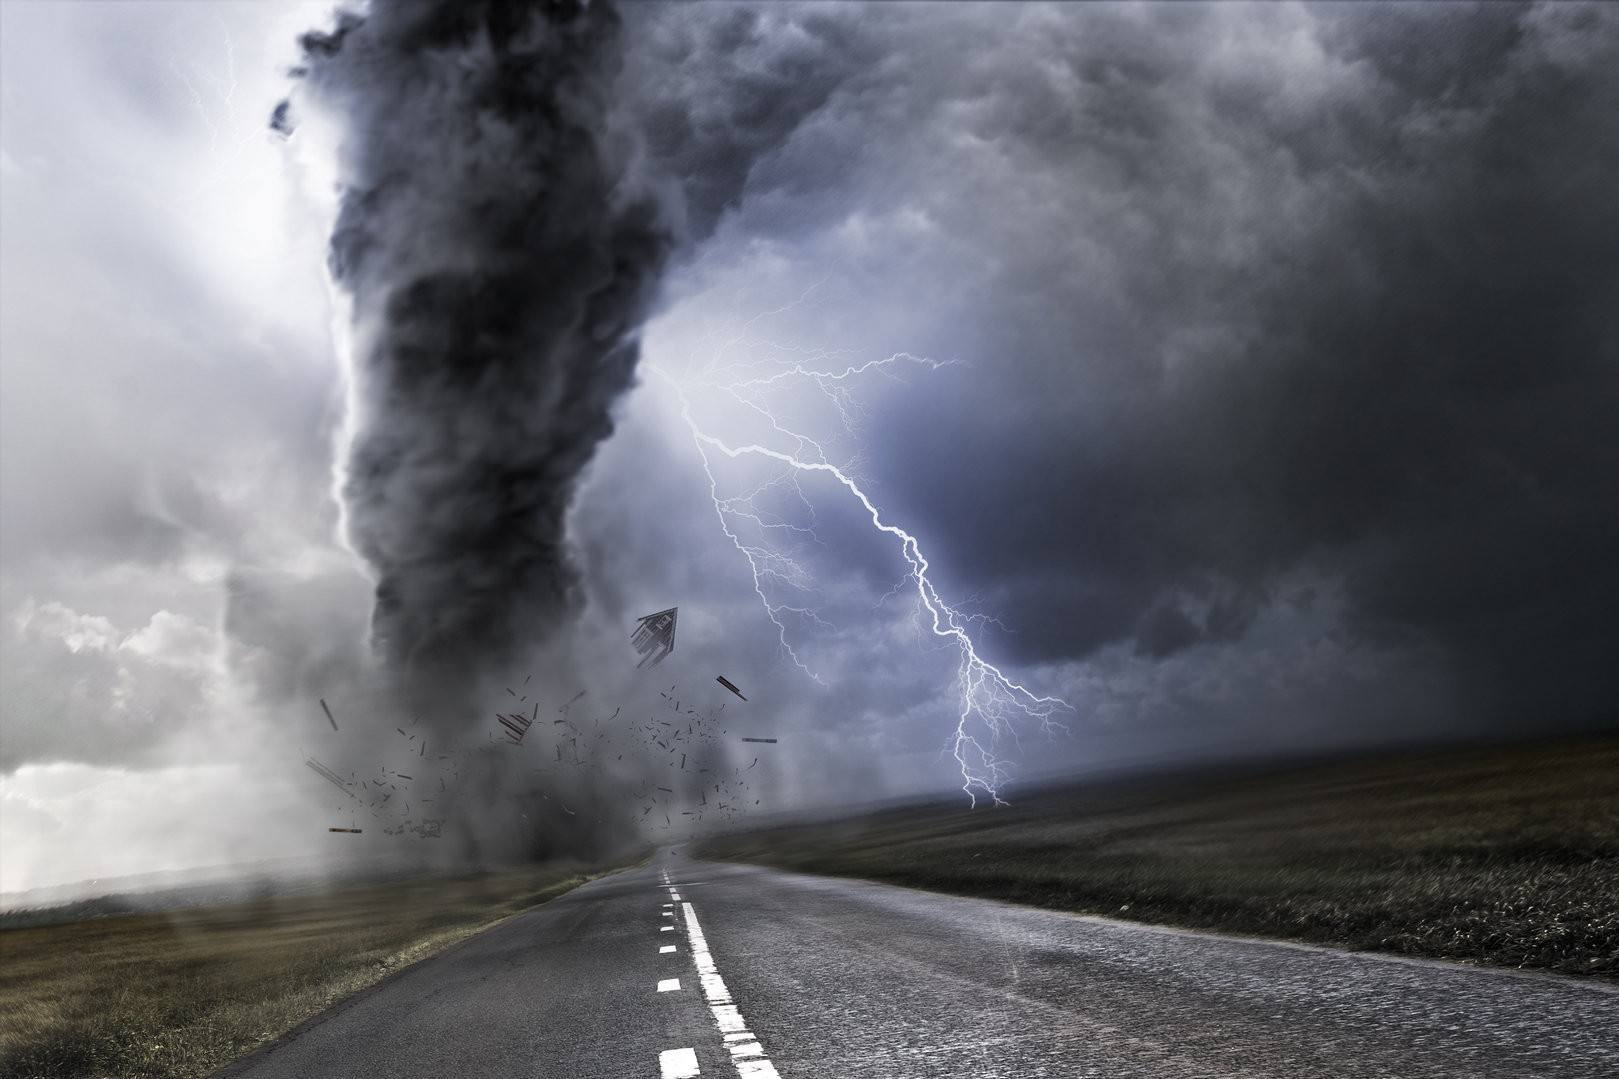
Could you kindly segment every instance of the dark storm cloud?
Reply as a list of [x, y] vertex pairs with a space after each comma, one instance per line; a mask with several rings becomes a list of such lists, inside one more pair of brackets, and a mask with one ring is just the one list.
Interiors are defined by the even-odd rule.
[[[872, 424], [874, 468], [894, 513], [934, 538], [939, 566], [1017, 629], [995, 646], [1023, 662], [1082, 658], [1115, 641], [1159, 658], [1205, 643], [1237, 643], [1298, 574], [1340, 582], [1352, 633], [1396, 647], [1440, 647], [1465, 707], [1482, 721], [1590, 721], [1612, 714], [1619, 594], [1619, 423], [1619, 211], [1611, 194], [1619, 167], [1619, 20], [1611, 6], [1483, 6], [868, 9], [813, 37], [875, 61], [847, 71], [834, 59], [789, 139], [733, 157], [737, 231], [791, 238], [818, 257], [843, 255], [890, 346], [969, 359], [969, 366], [919, 385]], [[717, 45], [693, 70], [726, 70]]]
[[[1614, 472], [1614, 214], [1603, 194], [1614, 170], [1614, 17], [1602, 8], [875, 7], [701, 5], [626, 9], [625, 56], [612, 91], [650, 158], [671, 227], [707, 271], [767, 247], [847, 297], [806, 314], [799, 340], [966, 360], [883, 399], [866, 429], [872, 486], [891, 515], [922, 533], [951, 594], [974, 594], [1014, 632], [983, 628], [994, 654], [1022, 664], [1094, 659], [1110, 647], [1166, 665], [1221, 648], [1241, 657], [1267, 612], [1300, 611], [1299, 588], [1330, 589], [1342, 635], [1398, 651], [1386, 669], [1428, 707], [1435, 659], [1449, 663], [1457, 713], [1500, 718], [1534, 700], [1540, 713], [1587, 719], [1612, 689], [1600, 657], [1614, 647], [1614, 512], [1604, 477]], [[667, 470], [626, 467], [609, 480], [615, 512], [592, 515], [579, 539], [603, 574], [596, 596], [624, 605], [626, 561], [665, 566], [672, 533], [683, 542], [661, 585], [746, 619], [750, 595], [719, 588], [742, 568], [715, 537], [706, 502], [670, 489]], [[822, 527], [844, 573], [886, 589], [883, 553], [831, 516]], [[859, 684], [839, 715], [906, 714], [917, 690]]]
[[[862, 31], [850, 12], [822, 5], [716, 5], [684, 9], [638, 6], [627, 9], [634, 58], [622, 86], [646, 132], [648, 149], [679, 184], [688, 237], [708, 236], [726, 211], [738, 207], [754, 166], [779, 150], [804, 124], [817, 116], [851, 76], [883, 58], [884, 42]], [[822, 187], [825, 176], [800, 176], [806, 188]]]
[[[1207, 303], [1209, 320], [1227, 338], [1167, 385], [1162, 364], [1150, 364], [1120, 435], [1129, 464], [1098, 469], [1093, 448], [1075, 446], [1069, 533], [1086, 538], [1069, 552], [1074, 568], [1113, 564], [1108, 576], [1146, 601], [1196, 574], [1214, 574], [1252, 588], [1304, 560], [1345, 577], [1357, 626], [1376, 635], [1418, 634], [1447, 644], [1494, 712], [1532, 707], [1548, 718], [1590, 720], [1613, 706], [1606, 660], [1619, 644], [1609, 613], [1619, 598], [1619, 513], [1613, 481], [1619, 461], [1615, 311], [1619, 311], [1619, 218], [1609, 197], [1619, 145], [1611, 118], [1619, 108], [1619, 36], [1609, 11], [1492, 8], [1476, 11], [1332, 12], [1322, 18], [1324, 47], [1361, 74], [1358, 94], [1297, 117], [1280, 116], [1287, 102], [1239, 95], [1209, 103], [1241, 128], [1256, 125], [1270, 154], [1286, 152], [1311, 204], [1303, 222], [1226, 268], [1191, 256], [1204, 281], [1142, 297], [1148, 348], [1162, 350]], [[1263, 160], [1237, 158], [1238, 178], [1259, 185], [1277, 182]]]
[[[344, 14], [334, 33], [306, 35], [305, 91], [340, 127], [341, 206], [332, 237], [331, 270], [353, 302], [354, 437], [343, 470], [348, 535], [378, 576], [373, 631], [378, 648], [396, 669], [451, 674], [464, 686], [548, 633], [574, 601], [575, 574], [564, 549], [563, 517], [580, 471], [612, 428], [611, 407], [634, 375], [640, 318], [670, 242], [656, 202], [634, 171], [635, 142], [615, 126], [611, 86], [620, 62], [618, 15], [609, 5], [402, 2], [374, 4], [363, 18]], [[297, 125], [300, 100], [274, 117], [278, 129]]]

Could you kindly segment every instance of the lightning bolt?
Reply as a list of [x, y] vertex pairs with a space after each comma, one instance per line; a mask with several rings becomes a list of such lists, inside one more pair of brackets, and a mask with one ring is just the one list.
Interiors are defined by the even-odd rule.
[[[852, 434], [864, 413], [854, 392], [856, 379], [869, 375], [894, 376], [906, 369], [936, 370], [950, 364], [903, 352], [857, 364], [846, 362], [842, 353], [811, 352], [798, 359], [765, 358], [727, 364], [720, 358], [745, 340], [747, 328], [762, 315], [750, 320], [689, 377], [680, 378], [655, 363], [647, 368], [671, 388], [701, 460], [720, 527], [750, 566], [753, 586], [787, 656], [796, 667], [818, 683], [825, 684], [791, 645], [790, 622], [830, 629], [811, 604], [772, 599], [772, 592], [809, 593], [814, 577], [803, 563], [770, 543], [772, 536], [816, 541], [814, 507], [798, 481], [817, 474], [831, 479], [860, 506], [872, 529], [895, 542], [908, 571], [878, 605], [905, 591], [914, 591], [919, 619], [958, 656], [954, 686], [960, 705], [949, 748], [960, 769], [962, 788], [975, 808], [981, 797], [1004, 806], [1000, 791], [1010, 774], [997, 749], [1007, 737], [1017, 740], [1019, 723], [1034, 722], [1047, 735], [1067, 729], [1056, 717], [1075, 710], [1062, 698], [1036, 693], [984, 657], [969, 629], [995, 620], [946, 602], [930, 576], [931, 565], [918, 538], [888, 518], [868, 493], [852, 465], [833, 463], [825, 444], [791, 425], [771, 406], [768, 394], [787, 388], [809, 387], [835, 411], [846, 433]], [[704, 427], [693, 413], [692, 395], [698, 391], [728, 399], [757, 417], [781, 443], [780, 448], [753, 441], [730, 441]], [[740, 496], [722, 496], [714, 465], [717, 459], [757, 459], [780, 467], [775, 478]], [[759, 498], [767, 492], [785, 493], [809, 517], [808, 527], [761, 507]], [[745, 539], [736, 524], [749, 521], [763, 539]], [[785, 346], [773, 345], [766, 352], [782, 352]]]
[[[169, 71], [183, 87], [199, 122], [208, 135], [207, 168], [201, 172], [190, 192], [170, 199], [170, 209], [180, 214], [217, 188], [229, 185], [234, 171], [242, 167], [247, 152], [251, 146], [264, 141], [264, 126], [255, 114], [251, 119], [244, 117], [238, 97], [239, 83], [237, 71], [236, 43], [225, 20], [214, 12], [212, 23], [222, 41], [222, 54], [217, 71], [208, 71], [194, 62], [184, 63], [171, 54], [167, 62]], [[176, 22], [174, 29], [177, 35], [187, 33], [190, 28]]]

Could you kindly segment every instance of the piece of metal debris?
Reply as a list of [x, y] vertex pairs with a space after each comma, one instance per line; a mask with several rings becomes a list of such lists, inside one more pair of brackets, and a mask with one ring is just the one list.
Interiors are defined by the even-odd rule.
[[715, 680], [726, 688], [740, 699], [746, 701], [746, 697], [742, 695], [738, 687], [722, 675], [718, 675]]
[[740, 741], [754, 743], [759, 743], [774, 744], [778, 742], [778, 738], [769, 738], [743, 737]]
[[497, 714], [497, 718], [514, 744], [521, 744], [525, 735], [533, 722], [528, 716], [518, 713], [511, 714]]
[[673, 651], [678, 608], [674, 607], [640, 618], [630, 640], [642, 658], [637, 664], [638, 668], [649, 665], [656, 666]]
[[363, 829], [357, 828], [329, 827], [328, 832], [335, 833], [361, 834]]
[[334, 771], [314, 758], [306, 758], [305, 762], [307, 766], [326, 779], [348, 793], [348, 783]]
[[331, 711], [327, 705], [323, 698], [319, 702], [324, 712], [334, 731], [338, 731], [338, 726], [336, 723]]

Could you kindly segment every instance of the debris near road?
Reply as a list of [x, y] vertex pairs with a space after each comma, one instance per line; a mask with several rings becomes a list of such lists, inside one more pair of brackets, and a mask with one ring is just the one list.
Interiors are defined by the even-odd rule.
[[722, 675], [718, 675], [715, 680], [726, 688], [740, 699], [746, 701], [747, 699], [740, 691], [738, 687]]
[[678, 608], [673, 608], [640, 617], [631, 638], [631, 643], [642, 657], [637, 665], [638, 669], [647, 665], [656, 666], [673, 651]]

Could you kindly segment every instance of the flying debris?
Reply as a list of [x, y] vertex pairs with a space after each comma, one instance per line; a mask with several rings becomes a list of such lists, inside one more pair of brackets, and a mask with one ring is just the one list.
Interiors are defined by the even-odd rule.
[[747, 698], [741, 694], [739, 688], [722, 675], [716, 676], [716, 681], [726, 688], [740, 699], [746, 702]]
[[524, 738], [533, 721], [527, 716], [517, 713], [510, 714], [497, 714], [497, 719], [504, 728], [513, 744], [521, 745]]
[[744, 742], [756, 743], [775, 744], [778, 742], [778, 738], [768, 738], [744, 737], [740, 740]]
[[305, 762], [308, 767], [347, 793], [349, 792], [347, 782], [326, 765], [313, 758], [306, 758]]
[[361, 834], [363, 830], [358, 828], [329, 827], [328, 831], [332, 833]]
[[678, 607], [641, 617], [631, 639], [632, 644], [642, 657], [636, 666], [640, 668], [649, 665], [656, 666], [673, 651]]
[[331, 711], [322, 697], [319, 702], [324, 712], [334, 731], [338, 731], [338, 726], [336, 723]]

